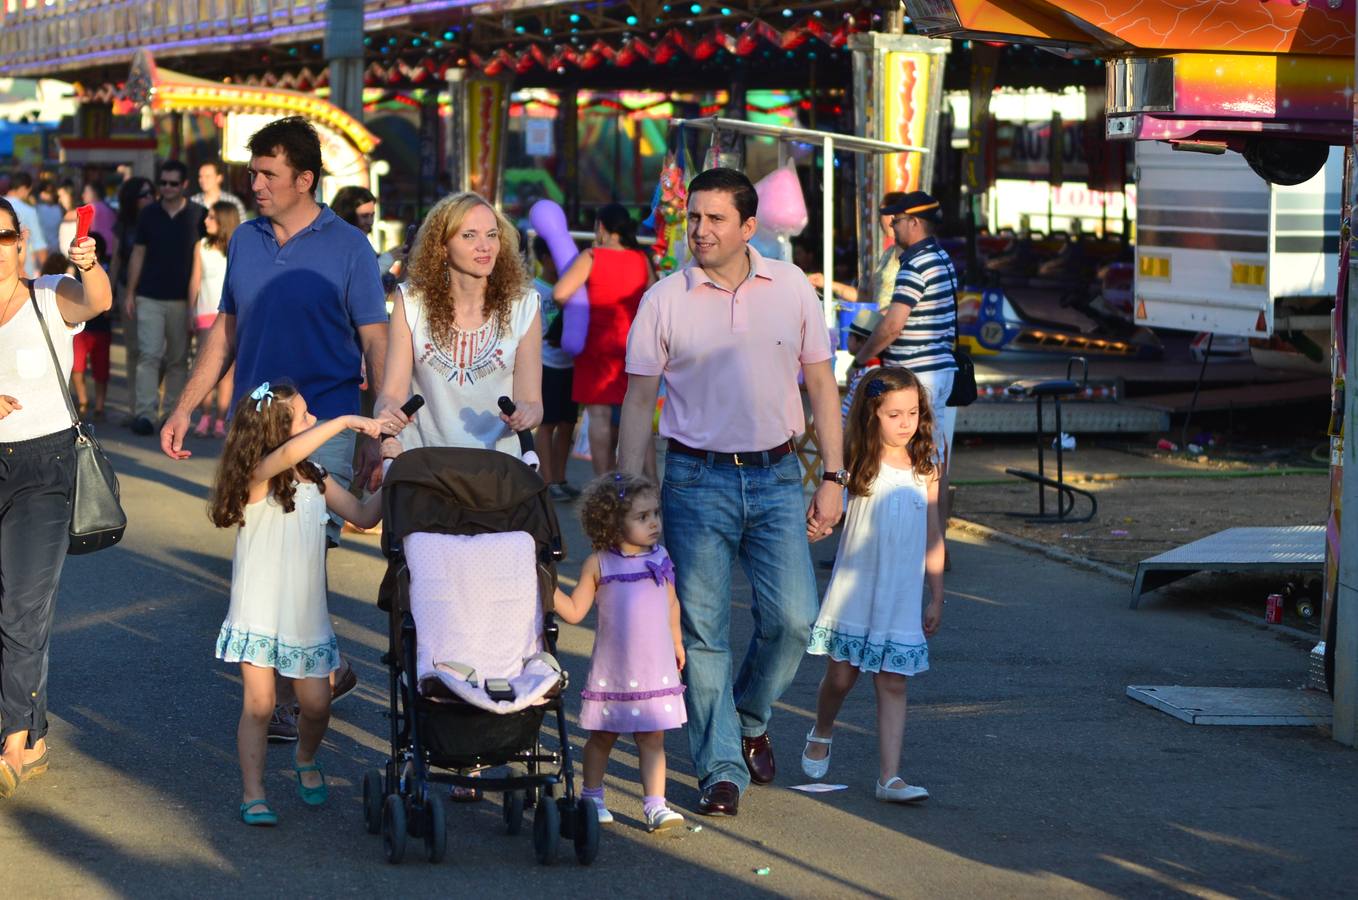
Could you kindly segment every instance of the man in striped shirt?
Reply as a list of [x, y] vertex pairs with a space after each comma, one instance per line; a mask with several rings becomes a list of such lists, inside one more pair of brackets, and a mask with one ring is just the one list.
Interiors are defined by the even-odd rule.
[[943, 460], [940, 484], [940, 513], [945, 528], [947, 520], [947, 475], [957, 410], [946, 405], [957, 369], [953, 353], [956, 340], [956, 307], [957, 275], [949, 257], [933, 236], [943, 219], [939, 202], [924, 191], [913, 191], [892, 206], [884, 206], [880, 212], [893, 215], [892, 228], [900, 254], [900, 266], [890, 304], [868, 340], [855, 352], [854, 367], [860, 367], [879, 354], [884, 365], [909, 367], [928, 390], [935, 420], [935, 439]]

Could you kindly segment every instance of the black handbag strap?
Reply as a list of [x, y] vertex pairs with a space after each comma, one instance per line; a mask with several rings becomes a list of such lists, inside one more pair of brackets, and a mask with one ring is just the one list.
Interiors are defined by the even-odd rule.
[[36, 280], [28, 280], [29, 289], [32, 296], [32, 306], [41, 326], [53, 363], [55, 375], [59, 381], [61, 394], [65, 401], [72, 420], [72, 425], [77, 431], [81, 431], [81, 422], [71, 398], [69, 389], [62, 377], [62, 367], [58, 357], [45, 319], [41, 310], [36, 288]]

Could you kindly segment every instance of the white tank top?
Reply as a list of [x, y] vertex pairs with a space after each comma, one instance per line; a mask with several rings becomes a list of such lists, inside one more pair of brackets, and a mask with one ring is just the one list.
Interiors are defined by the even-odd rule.
[[198, 245], [198, 252], [201, 263], [201, 274], [199, 290], [195, 302], [195, 316], [214, 315], [218, 313], [222, 294], [227, 263], [225, 253], [201, 240]]
[[421, 295], [404, 283], [401, 287], [406, 318], [412, 334], [414, 358], [412, 392], [422, 394], [427, 405], [416, 415], [413, 425], [402, 432], [399, 438], [404, 448], [423, 447], [462, 447], [496, 449], [519, 458], [519, 441], [499, 417], [498, 397], [513, 396], [513, 375], [518, 344], [539, 314], [540, 301], [536, 290], [528, 290], [511, 308], [507, 329], [502, 329], [493, 317], [476, 330], [456, 332], [449, 347], [431, 337]]
[[[32, 439], [72, 428], [71, 418], [62, 392], [69, 381], [73, 358], [73, 336], [84, 329], [84, 323], [69, 327], [62, 318], [56, 299], [56, 287], [66, 275], [43, 276], [33, 281], [33, 296], [8, 323], [0, 327], [0, 393], [14, 397], [23, 407], [0, 420], [0, 443], [10, 443]], [[52, 359], [33, 303], [40, 304], [61, 367], [60, 376], [53, 371]]]

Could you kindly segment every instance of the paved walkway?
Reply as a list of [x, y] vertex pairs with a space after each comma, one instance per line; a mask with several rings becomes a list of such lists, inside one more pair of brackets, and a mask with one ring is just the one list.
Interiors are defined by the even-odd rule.
[[[808, 659], [773, 722], [780, 772], [776, 786], [751, 790], [737, 819], [691, 819], [703, 829], [658, 839], [642, 831], [634, 746], [620, 742], [607, 783], [619, 823], [607, 829], [597, 865], [582, 870], [567, 852], [553, 869], [534, 864], [529, 836], [504, 836], [497, 802], [449, 807], [450, 859], [436, 868], [417, 858], [393, 869], [381, 860], [380, 839], [364, 834], [360, 806], [362, 773], [386, 753], [384, 618], [374, 606], [382, 565], [376, 537], [351, 538], [329, 560], [336, 633], [363, 680], [357, 692], [340, 704], [322, 757], [332, 776], [332, 801], [319, 812], [304, 808], [291, 789], [289, 748], [271, 748], [268, 786], [283, 821], [273, 832], [240, 826], [234, 734], [240, 696], [236, 672], [212, 660], [213, 643], [227, 600], [232, 534], [211, 527], [204, 508], [214, 460], [208, 442], [195, 442], [195, 459], [172, 465], [151, 443], [111, 426], [106, 429], [132, 522], [124, 546], [68, 561], [52, 649], [53, 770], [0, 807], [0, 871], [27, 896], [505, 895], [555, 891], [565, 895], [1028, 896], [1078, 895], [1329, 896], [1358, 893], [1352, 850], [1358, 841], [1358, 756], [1313, 729], [1193, 728], [1124, 698], [1129, 683], [1300, 687], [1308, 648], [1260, 629], [1165, 603], [1129, 612], [1125, 584], [963, 535], [955, 541], [944, 627], [931, 648], [934, 670], [914, 681], [905, 774], [934, 793], [924, 807], [889, 807], [872, 799], [875, 752], [872, 690], [864, 683], [847, 703], [829, 779], [849, 784], [844, 792], [809, 797], [787, 788], [804, 780], [796, 762], [812, 713], [820, 663]], [[681, 808], [697, 802], [684, 740], [671, 736], [672, 799]], [[592, 638], [588, 627], [563, 628], [563, 661], [579, 685]], [[573, 577], [586, 546], [568, 506], [561, 510], [572, 554], [564, 573]], [[738, 578], [736, 647], [748, 638], [748, 586]]]

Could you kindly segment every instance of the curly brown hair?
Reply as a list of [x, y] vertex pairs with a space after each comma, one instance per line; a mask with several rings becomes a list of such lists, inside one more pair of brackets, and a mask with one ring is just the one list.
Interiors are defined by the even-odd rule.
[[617, 471], [613, 471], [598, 477], [586, 485], [581, 494], [580, 518], [584, 531], [595, 551], [614, 549], [622, 544], [625, 519], [638, 497], [659, 494], [659, 488], [654, 482], [643, 476]]
[[[273, 400], [256, 409], [256, 402], [248, 394], [242, 397], [234, 411], [230, 430], [225, 441], [209, 506], [209, 518], [217, 527], [243, 526], [253, 471], [263, 459], [290, 439], [293, 419], [292, 398], [298, 396], [297, 388], [289, 384], [272, 384]], [[299, 471], [308, 481], [319, 482], [321, 476], [319, 468], [307, 461], [270, 479], [268, 491], [287, 513], [294, 510], [295, 481]]]
[[848, 490], [852, 495], [865, 496], [871, 494], [871, 486], [879, 473], [882, 450], [881, 430], [877, 420], [877, 412], [885, 396], [894, 391], [912, 389], [917, 392], [920, 406], [918, 428], [906, 447], [916, 475], [928, 477], [934, 473], [936, 448], [934, 437], [935, 417], [928, 393], [915, 374], [905, 367], [885, 366], [866, 371], [859, 382], [846, 422], [845, 441], [849, 477]]
[[446, 245], [471, 211], [480, 205], [488, 208], [494, 214], [499, 232], [500, 249], [486, 287], [485, 314], [488, 319], [494, 317], [501, 329], [507, 328], [511, 310], [530, 288], [531, 278], [519, 250], [518, 230], [493, 206], [478, 194], [465, 192], [444, 197], [432, 208], [419, 228], [410, 253], [409, 285], [422, 296], [431, 333], [436, 340], [450, 341], [456, 325]]

